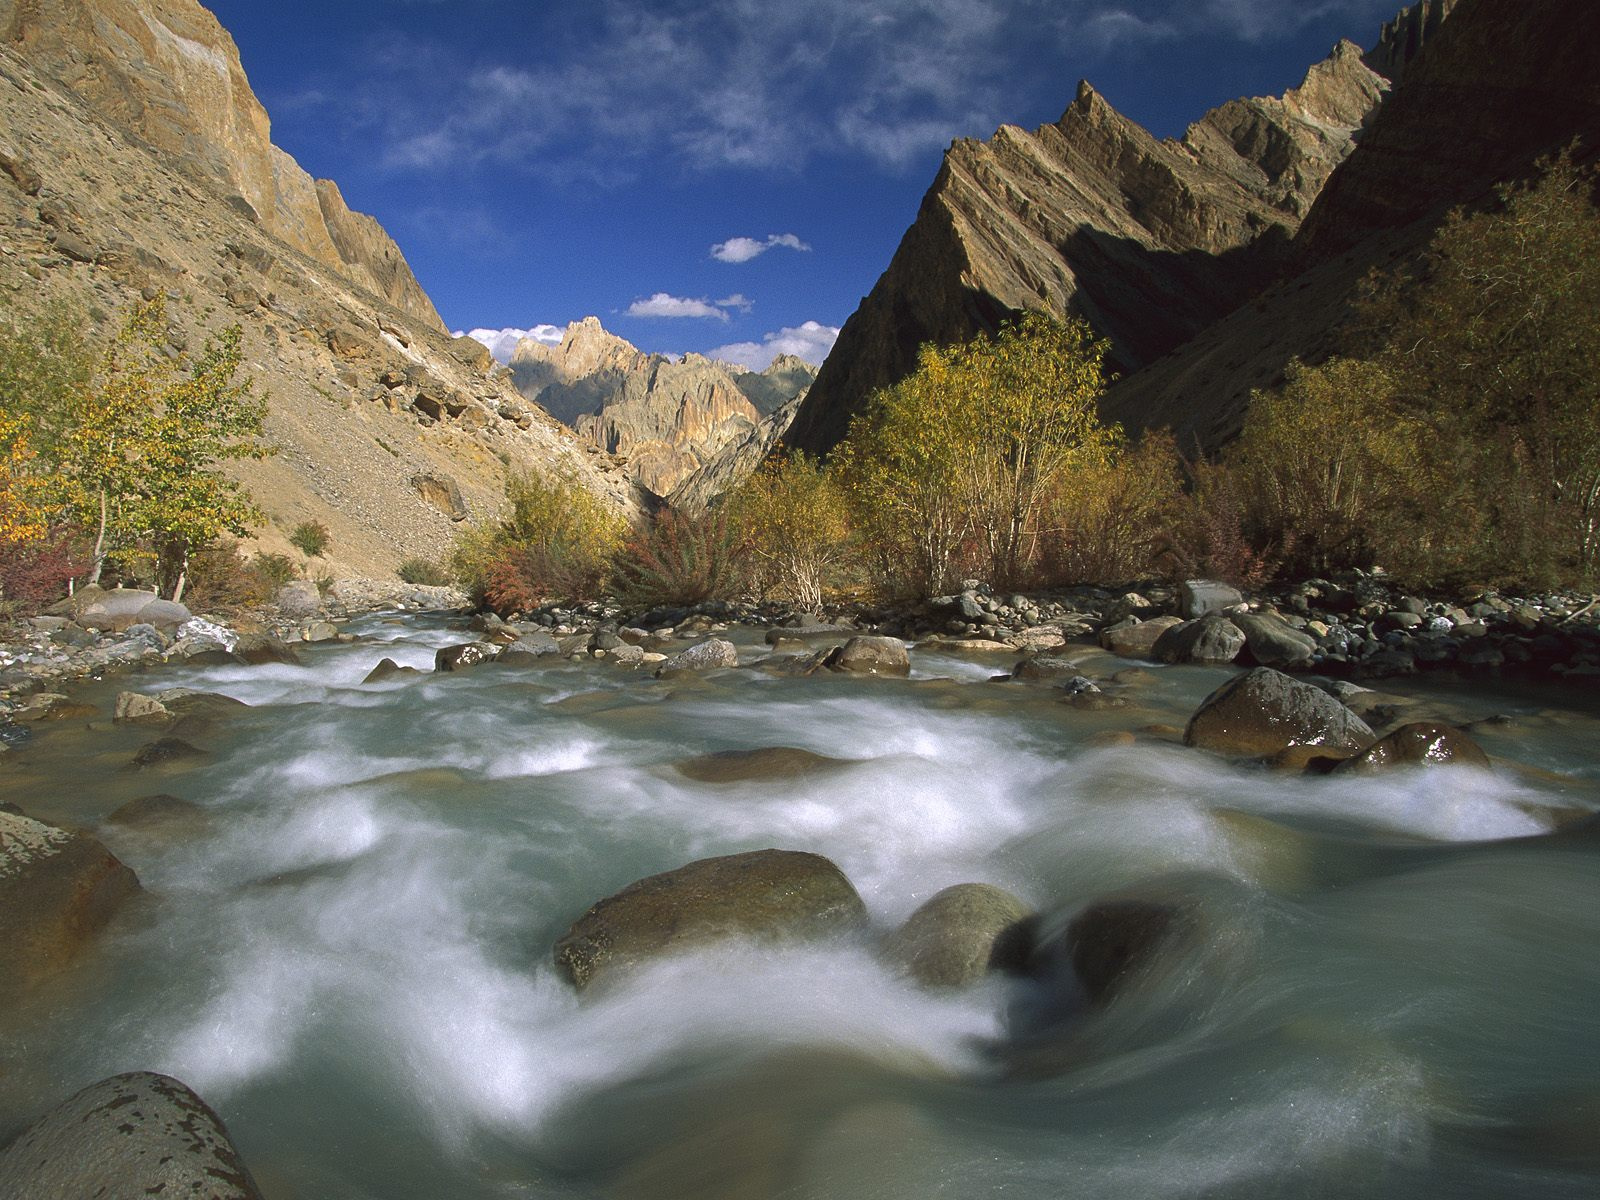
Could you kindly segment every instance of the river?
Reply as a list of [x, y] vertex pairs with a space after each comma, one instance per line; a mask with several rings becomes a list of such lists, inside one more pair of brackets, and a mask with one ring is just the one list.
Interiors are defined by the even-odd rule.
[[[986, 681], [1008, 664], [914, 652], [911, 679], [781, 678], [743, 669], [662, 682], [594, 662], [361, 681], [381, 656], [426, 669], [436, 648], [469, 636], [447, 619], [372, 616], [352, 624], [359, 642], [308, 648], [305, 667], [171, 668], [89, 687], [82, 695], [108, 713], [116, 690], [191, 687], [248, 703], [178, 730], [208, 756], [138, 773], [125, 764], [151, 733], [101, 720], [46, 726], [0, 775], [0, 796], [42, 820], [92, 826], [146, 888], [81, 965], [0, 1020], [0, 1138], [89, 1082], [123, 1070], [161, 1070], [186, 1081], [218, 1109], [269, 1200], [501, 1200], [514, 1197], [970, 1198], [1593, 1197], [1600, 1181], [1600, 843], [1545, 834], [1554, 808], [1600, 809], [1600, 722], [1592, 712], [1510, 692], [1432, 689], [1426, 702], [1461, 721], [1507, 715], [1472, 732], [1499, 761], [1493, 773], [1443, 767], [1361, 779], [1296, 777], [1182, 748], [1171, 733], [1228, 671], [1157, 667], [1127, 681], [1128, 708], [1084, 713], [1045, 686]], [[864, 897], [875, 932], [853, 941], [786, 948], [731, 945], [662, 963], [581, 1001], [553, 969], [550, 946], [590, 904], [633, 880], [701, 857], [769, 847], [815, 851], [835, 860]], [[1108, 893], [1177, 898], [1201, 914], [1201, 931], [1135, 990], [1093, 1010], [1061, 979], [994, 978], [966, 992], [926, 993], [881, 963], [872, 943], [945, 885], [976, 881], [1004, 886], [1038, 909], [1046, 932]], [[672, 764], [709, 751], [791, 745], [847, 761], [824, 773], [735, 783], [695, 782]], [[202, 808], [197, 819], [145, 832], [100, 824], [122, 802], [159, 791]], [[1091, 675], [1131, 667], [1085, 648]]]

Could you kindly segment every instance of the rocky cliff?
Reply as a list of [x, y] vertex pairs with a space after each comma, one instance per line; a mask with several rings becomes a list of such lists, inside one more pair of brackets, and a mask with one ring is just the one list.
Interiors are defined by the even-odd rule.
[[[187, 0], [0, 0], [0, 291], [7, 320], [26, 321], [57, 300], [81, 315], [91, 336], [102, 336], [137, 297], [168, 293], [172, 345], [196, 350], [207, 335], [234, 321], [244, 327], [246, 369], [269, 399], [268, 434], [280, 453], [237, 471], [269, 514], [262, 547], [286, 550], [283, 532], [304, 519], [322, 520], [332, 531], [332, 569], [379, 573], [406, 556], [444, 554], [464, 510], [474, 520], [496, 512], [507, 470], [561, 470], [631, 512], [636, 492], [617, 464], [525, 401], [478, 343], [450, 338], [389, 239], [372, 219], [348, 212], [333, 184], [316, 184], [267, 139], [267, 119], [245, 81], [230, 39], [205, 9]], [[462, 505], [445, 512], [411, 481], [444, 478], [457, 486]]]
[[1335, 349], [1354, 294], [1369, 270], [1391, 268], [1419, 254], [1447, 209], [1487, 199], [1495, 184], [1528, 175], [1537, 159], [1578, 141], [1581, 155], [1600, 153], [1600, 65], [1591, 50], [1600, 43], [1600, 6], [1589, 0], [1461, 0], [1453, 5], [1430, 5], [1403, 17], [1392, 29], [1420, 51], [1402, 70], [1400, 84], [1366, 131], [1357, 149], [1331, 177], [1297, 235], [1290, 260], [1294, 268], [1279, 282], [1175, 352], [1112, 388], [1105, 415], [1134, 428], [1171, 426], [1185, 445], [1211, 449], [1238, 432], [1253, 389], [1275, 385], [1291, 356], [1315, 363]]
[[[771, 430], [775, 412], [792, 416], [792, 402], [811, 383], [816, 370], [794, 356], [780, 356], [765, 372], [753, 373], [691, 353], [679, 359], [645, 353], [604, 329], [595, 317], [569, 325], [559, 346], [523, 338], [512, 355], [510, 369], [522, 394], [568, 424], [592, 444], [623, 459], [632, 478], [657, 496], [668, 497], [730, 444], [748, 444], [752, 433]], [[720, 468], [715, 478], [735, 482], [745, 458], [734, 456]], [[767, 444], [783, 433], [780, 427]]]
[[1345, 41], [1309, 72], [1303, 84], [1282, 97], [1232, 101], [1207, 114], [1179, 140], [1161, 141], [1122, 116], [1086, 82], [1060, 121], [1031, 132], [1005, 125], [988, 141], [955, 142], [885, 274], [846, 325], [785, 440], [800, 448], [823, 453], [844, 435], [849, 418], [872, 391], [902, 377], [912, 366], [920, 343], [961, 341], [1028, 307], [1081, 314], [1112, 342], [1114, 366], [1126, 373], [1179, 346], [1274, 277], [1305, 214], [1384, 96], [1388, 81], [1364, 62], [1361, 49]]

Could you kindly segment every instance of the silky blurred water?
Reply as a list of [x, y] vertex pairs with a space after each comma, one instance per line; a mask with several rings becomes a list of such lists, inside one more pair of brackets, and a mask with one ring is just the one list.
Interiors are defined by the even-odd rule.
[[[1433, 690], [1427, 703], [1457, 720], [1510, 716], [1473, 730], [1501, 762], [1493, 773], [1437, 769], [1362, 779], [1293, 777], [1183, 749], [1171, 734], [1226, 671], [1154, 668], [1122, 690], [1128, 708], [1082, 713], [1047, 686], [986, 682], [1007, 665], [918, 653], [912, 679], [775, 678], [753, 669], [662, 682], [594, 662], [361, 681], [381, 657], [428, 669], [435, 649], [466, 636], [440, 620], [360, 621], [356, 644], [310, 648], [306, 666], [166, 670], [87, 691], [107, 711], [118, 688], [195, 687], [250, 704], [177, 730], [210, 754], [193, 765], [131, 773], [125, 763], [151, 733], [96, 720], [44, 728], [0, 774], [0, 797], [43, 819], [93, 827], [147, 888], [79, 967], [0, 1020], [0, 1139], [84, 1084], [125, 1069], [163, 1070], [191, 1084], [221, 1112], [269, 1200], [571, 1197], [958, 1197], [1595, 1196], [1600, 1185], [1600, 857], [1584, 836], [1548, 836], [1557, 809], [1596, 807], [1595, 717], [1535, 698]], [[858, 940], [784, 949], [734, 945], [662, 963], [580, 1003], [554, 971], [550, 946], [588, 905], [635, 879], [697, 858], [773, 846], [819, 852], [837, 861], [865, 899], [874, 929]], [[1065, 978], [995, 979], [966, 993], [924, 993], [879, 961], [873, 943], [941, 887], [972, 880], [1006, 887], [1040, 910], [1046, 934], [1095, 898], [1115, 893], [1179, 900], [1201, 914], [1200, 931], [1135, 990], [1092, 1012]], [[671, 764], [713, 750], [795, 746], [845, 761], [798, 778], [696, 783]], [[171, 792], [205, 809], [203, 826], [139, 832], [99, 823], [128, 798]], [[1086, 672], [1104, 677], [1127, 665], [1083, 647]]]

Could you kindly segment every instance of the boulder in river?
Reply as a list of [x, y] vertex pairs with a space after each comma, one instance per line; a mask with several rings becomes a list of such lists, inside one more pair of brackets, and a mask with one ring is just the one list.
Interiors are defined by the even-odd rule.
[[206, 810], [191, 802], [169, 794], [162, 793], [138, 797], [121, 805], [105, 818], [106, 825], [145, 832], [192, 834], [204, 831], [210, 820]]
[[1280, 617], [1270, 614], [1236, 614], [1229, 618], [1245, 636], [1247, 654], [1257, 665], [1279, 668], [1301, 665], [1309, 661], [1318, 649], [1318, 642], [1309, 635], [1294, 628]]
[[120, 723], [155, 725], [165, 725], [175, 720], [175, 714], [157, 698], [132, 691], [123, 691], [116, 696], [113, 720]]
[[[29, 985], [60, 970], [111, 917], [123, 900], [140, 889], [136, 875], [93, 837], [60, 829], [18, 814], [0, 812], [0, 996]], [[29, 1194], [7, 1192], [0, 1187], [0, 1195]]]
[[1127, 978], [1146, 968], [1168, 942], [1181, 934], [1188, 924], [1186, 909], [1176, 904], [1132, 899], [1099, 901], [1079, 913], [1069, 924], [1066, 935], [1073, 971], [1094, 1005], [1110, 1000]]
[[496, 660], [501, 651], [499, 646], [483, 640], [443, 647], [435, 653], [435, 672], [446, 673], [466, 669]]
[[1170, 663], [1224, 664], [1236, 659], [1246, 644], [1245, 634], [1227, 617], [1212, 614], [1173, 626], [1161, 635], [1152, 648], [1151, 656], [1160, 661]]
[[1293, 747], [1317, 747], [1334, 754], [1360, 751], [1376, 740], [1373, 731], [1363, 721], [1327, 692], [1270, 668], [1258, 667], [1241, 675], [1212, 692], [1193, 715], [1183, 736], [1186, 745], [1228, 754], [1269, 756]]
[[658, 666], [656, 674], [659, 678], [680, 672], [734, 667], [738, 665], [738, 655], [736, 647], [731, 642], [721, 638], [710, 638], [669, 657]]
[[252, 665], [260, 665], [272, 663], [287, 665], [300, 665], [301, 659], [295, 650], [273, 635], [262, 633], [246, 633], [240, 635], [234, 647], [233, 654], [236, 660]]
[[1013, 894], [988, 884], [968, 883], [945, 888], [919, 907], [885, 943], [885, 956], [926, 987], [963, 987], [976, 982], [990, 971], [1017, 968], [1025, 962], [1028, 950], [1031, 910]]
[[1075, 661], [1065, 657], [1050, 655], [1042, 655], [1023, 659], [1016, 664], [1011, 673], [1012, 680], [1061, 680], [1077, 677], [1082, 674], [1082, 667]]
[[591, 907], [554, 946], [556, 968], [580, 991], [601, 976], [636, 963], [728, 939], [800, 940], [849, 931], [866, 923], [866, 910], [857, 892], [836, 865], [822, 856], [805, 852], [770, 849], [695, 861], [677, 869], [641, 879]]
[[386, 657], [379, 661], [363, 679], [362, 683], [374, 683], [409, 675], [416, 675], [421, 673], [415, 668], [401, 665], [392, 658]]
[[1154, 645], [1169, 630], [1183, 623], [1181, 617], [1163, 616], [1143, 621], [1131, 619], [1109, 626], [1101, 630], [1098, 636], [1099, 645], [1109, 652], [1124, 658], [1153, 658]]
[[138, 1197], [202, 1198], [206, 1200], [261, 1200], [261, 1195], [216, 1113], [194, 1092], [174, 1078], [148, 1072], [132, 1072], [97, 1082], [56, 1107], [24, 1131], [0, 1155], [0, 1195], [35, 1200], [100, 1197], [110, 1200]]
[[753, 749], [719, 751], [679, 761], [673, 765], [681, 774], [696, 781], [722, 783], [775, 780], [795, 778], [846, 765], [845, 760], [835, 759], [796, 747], [778, 746]]
[[860, 635], [851, 638], [842, 646], [830, 652], [825, 664], [831, 670], [852, 673], [892, 675], [908, 675], [910, 670], [909, 656], [905, 642], [893, 637]]
[[1395, 730], [1363, 751], [1338, 763], [1332, 770], [1336, 773], [1373, 773], [1405, 765], [1458, 765], [1489, 769], [1491, 764], [1487, 755], [1473, 739], [1461, 730], [1449, 725], [1430, 722], [1413, 722]]

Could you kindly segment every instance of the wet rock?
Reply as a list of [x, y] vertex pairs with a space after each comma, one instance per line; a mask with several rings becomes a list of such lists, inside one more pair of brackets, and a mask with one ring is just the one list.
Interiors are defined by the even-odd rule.
[[1079, 664], [1070, 659], [1057, 656], [1039, 656], [1021, 660], [1012, 671], [1011, 678], [1015, 680], [1050, 680], [1065, 679], [1079, 676], [1081, 671]]
[[1245, 636], [1247, 654], [1257, 665], [1276, 668], [1292, 667], [1308, 662], [1317, 651], [1318, 645], [1314, 638], [1293, 628], [1280, 617], [1268, 614], [1237, 614], [1229, 618]]
[[738, 663], [737, 649], [731, 642], [720, 638], [710, 638], [665, 659], [657, 668], [656, 675], [662, 677], [679, 672], [736, 667]]
[[[10, 995], [62, 969], [110, 918], [125, 899], [140, 889], [136, 875], [94, 838], [53, 827], [18, 814], [0, 812], [0, 998]], [[10, 1192], [0, 1186], [0, 1196], [41, 1194]]]
[[160, 701], [154, 697], [131, 691], [123, 691], [116, 696], [113, 720], [120, 723], [155, 725], [165, 725], [175, 719], [175, 714]]
[[130, 764], [136, 768], [142, 768], [165, 765], [207, 756], [207, 752], [182, 739], [175, 737], [163, 737], [147, 744], [136, 753]]
[[260, 665], [272, 663], [287, 665], [301, 665], [301, 659], [295, 650], [276, 637], [265, 633], [246, 633], [239, 636], [234, 648], [233, 655], [236, 661], [251, 665]]
[[1242, 604], [1244, 600], [1242, 593], [1230, 585], [1215, 580], [1186, 580], [1178, 588], [1179, 611], [1185, 619], [1196, 619], [1212, 613], [1219, 613]]
[[1170, 663], [1226, 664], [1237, 658], [1247, 642], [1244, 633], [1228, 618], [1216, 615], [1210, 615], [1169, 628], [1153, 646], [1152, 656], [1159, 661]]
[[779, 746], [745, 750], [725, 750], [679, 761], [673, 765], [682, 774], [697, 781], [719, 783], [774, 780], [800, 777], [846, 765], [846, 761], [825, 756], [800, 748]]
[[1461, 730], [1452, 726], [1428, 722], [1413, 722], [1395, 730], [1362, 752], [1340, 762], [1333, 769], [1334, 773], [1374, 773], [1405, 765], [1458, 765], [1490, 769], [1490, 760], [1480, 746]]
[[990, 971], [1018, 969], [1026, 961], [1030, 932], [1028, 926], [1031, 910], [1015, 895], [990, 885], [970, 883], [955, 885], [937, 893], [914, 912], [888, 940], [884, 949], [885, 957], [927, 987], [963, 987], [976, 982]]
[[138, 797], [120, 806], [106, 817], [105, 824], [121, 828], [150, 832], [198, 832], [209, 824], [209, 814], [198, 805], [169, 794], [162, 793]]
[[21, 1198], [79, 1198], [190, 1197], [208, 1200], [261, 1200], [259, 1191], [232, 1144], [220, 1118], [194, 1092], [176, 1079], [146, 1071], [110, 1077], [83, 1090], [28, 1128], [0, 1154], [0, 1195]]
[[330, 641], [337, 639], [340, 632], [338, 626], [328, 620], [319, 620], [306, 623], [301, 632], [302, 640], [311, 643], [318, 643]]
[[1376, 739], [1368, 725], [1327, 692], [1263, 666], [1229, 681], [1205, 699], [1190, 721], [1183, 737], [1186, 745], [1227, 754], [1273, 755], [1295, 746], [1319, 747], [1332, 754], [1362, 750]]
[[795, 941], [855, 930], [866, 922], [866, 909], [852, 885], [830, 860], [811, 853], [769, 849], [700, 860], [675, 870], [641, 879], [591, 907], [555, 945], [556, 968], [580, 991], [618, 968], [732, 938]]
[[363, 679], [362, 683], [373, 683], [409, 675], [418, 675], [422, 673], [415, 668], [400, 665], [393, 658], [385, 657], [379, 661]]
[[626, 643], [621, 643], [603, 652], [606, 661], [615, 665], [633, 667], [642, 664], [646, 653], [642, 647]]
[[14, 721], [27, 724], [92, 718], [99, 713], [94, 706], [73, 701], [69, 696], [61, 693], [40, 692], [29, 698], [28, 702], [11, 714]]
[[1181, 618], [1167, 616], [1154, 618], [1141, 622], [1131, 620], [1102, 629], [1097, 637], [1101, 647], [1114, 654], [1126, 658], [1152, 658], [1155, 644], [1167, 631], [1183, 623]]
[[477, 641], [444, 647], [436, 651], [434, 671], [446, 673], [466, 669], [493, 661], [501, 654], [501, 647], [489, 642]]
[[1189, 925], [1188, 913], [1181, 906], [1170, 903], [1126, 899], [1097, 902], [1074, 917], [1065, 931], [1072, 969], [1093, 1004], [1103, 1004], [1111, 999], [1128, 978], [1147, 967], [1167, 944], [1183, 934]]
[[910, 662], [906, 644], [898, 638], [862, 635], [850, 638], [845, 644], [830, 653], [825, 665], [831, 670], [853, 673], [892, 675], [908, 675], [910, 670]]

